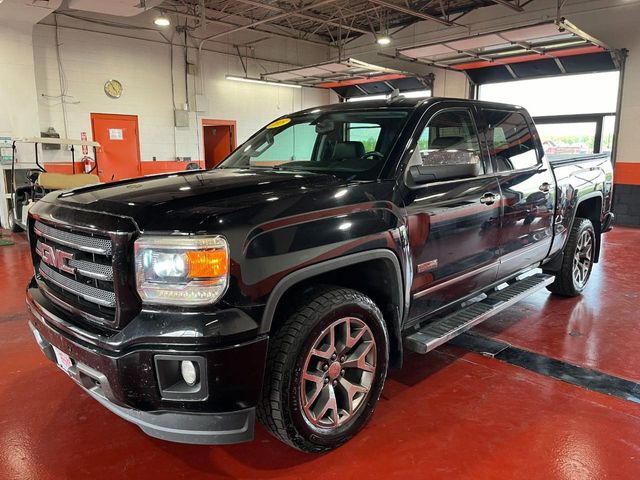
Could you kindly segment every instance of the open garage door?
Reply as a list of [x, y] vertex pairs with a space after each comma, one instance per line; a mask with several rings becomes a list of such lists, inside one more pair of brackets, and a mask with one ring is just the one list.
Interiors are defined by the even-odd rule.
[[616, 71], [620, 66], [622, 52], [614, 50], [563, 18], [558, 21], [539, 23], [522, 27], [508, 29], [398, 50], [396, 57], [437, 67], [465, 71], [472, 83], [477, 84], [591, 72]]
[[333, 90], [343, 99], [363, 98], [374, 95], [387, 95], [396, 90], [403, 92], [431, 91], [433, 84], [433, 75], [423, 76], [416, 76], [412, 74], [371, 64], [350, 58], [345, 60], [328, 62], [306, 66], [288, 70], [263, 74], [261, 79], [271, 82], [279, 82], [311, 87], [328, 88]]

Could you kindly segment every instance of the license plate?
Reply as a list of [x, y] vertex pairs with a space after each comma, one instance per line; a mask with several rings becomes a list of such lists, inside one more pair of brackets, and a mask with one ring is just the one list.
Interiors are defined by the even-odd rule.
[[73, 366], [73, 362], [71, 358], [65, 353], [60, 350], [53, 345], [54, 352], [56, 357], [57, 363], [60, 368], [66, 372], [69, 372], [72, 366]]

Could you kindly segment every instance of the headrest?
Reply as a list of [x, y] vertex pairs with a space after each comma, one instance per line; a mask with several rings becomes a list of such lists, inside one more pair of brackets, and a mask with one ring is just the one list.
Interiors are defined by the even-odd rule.
[[354, 141], [348, 141], [344, 142], [339, 142], [335, 144], [333, 155], [333, 160], [347, 159], [360, 158], [365, 154], [365, 150], [364, 146], [362, 142]]
[[37, 184], [46, 190], [64, 190], [89, 185], [100, 183], [99, 177], [97, 175], [87, 174], [72, 174], [54, 173], [42, 172], [38, 177]]

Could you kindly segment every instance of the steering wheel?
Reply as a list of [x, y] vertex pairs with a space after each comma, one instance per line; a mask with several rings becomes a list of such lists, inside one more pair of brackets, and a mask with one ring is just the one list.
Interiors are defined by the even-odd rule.
[[384, 155], [381, 153], [376, 151], [372, 151], [366, 153], [360, 157], [360, 160], [364, 160], [369, 157], [375, 158], [379, 160], [384, 158]]

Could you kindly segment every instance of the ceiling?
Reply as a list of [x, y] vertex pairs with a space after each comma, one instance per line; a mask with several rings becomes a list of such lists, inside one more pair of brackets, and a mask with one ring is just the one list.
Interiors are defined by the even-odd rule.
[[161, 6], [167, 13], [182, 16], [196, 26], [203, 23], [216, 23], [227, 27], [212, 35], [212, 40], [244, 29], [275, 34], [328, 45], [335, 45], [365, 35], [393, 34], [394, 30], [400, 29], [416, 22], [428, 20], [452, 27], [460, 17], [477, 8], [501, 4], [518, 11], [533, 0], [305, 0], [291, 1], [279, 0], [166, 0]]

